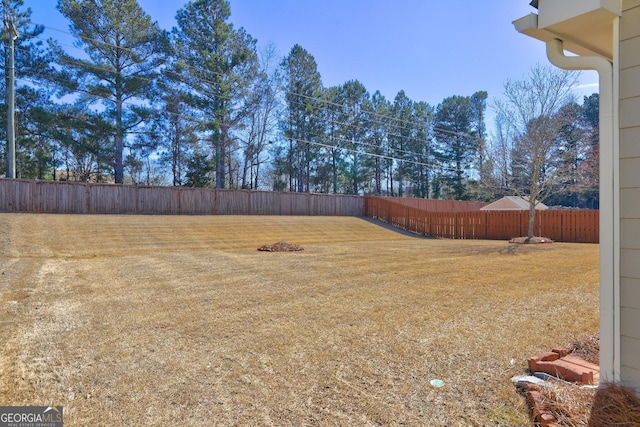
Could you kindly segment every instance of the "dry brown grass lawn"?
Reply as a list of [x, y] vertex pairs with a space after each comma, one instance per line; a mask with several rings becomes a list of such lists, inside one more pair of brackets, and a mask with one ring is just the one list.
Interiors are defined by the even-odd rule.
[[[6, 405], [64, 405], [66, 426], [247, 426], [492, 425], [530, 425], [527, 407], [510, 382], [511, 375], [524, 373], [526, 358], [598, 329], [598, 253], [596, 244], [511, 245], [505, 242], [432, 240], [402, 235], [358, 218], [197, 216], [85, 216], [0, 214], [0, 403]], [[259, 246], [283, 240], [304, 247], [304, 251], [277, 253], [256, 251]], [[435, 378], [445, 381], [440, 389], [429, 384]]]

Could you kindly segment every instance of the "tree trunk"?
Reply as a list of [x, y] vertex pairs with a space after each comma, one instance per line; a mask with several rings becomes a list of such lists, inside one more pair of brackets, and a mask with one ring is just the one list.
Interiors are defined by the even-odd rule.
[[528, 230], [527, 239], [530, 239], [534, 237], [534, 228], [536, 210], [535, 207], [536, 202], [534, 197], [530, 197], [529, 202], [529, 211], [528, 226]]
[[224, 117], [221, 117], [221, 121], [219, 134], [219, 138], [217, 142], [216, 153], [216, 189], [224, 189], [226, 182], [226, 162], [227, 152], [226, 147], [228, 135], [227, 125], [224, 124]]
[[122, 103], [120, 94], [117, 92], [116, 99], [116, 118], [115, 116], [116, 123], [115, 146], [115, 163], [114, 167], [115, 183], [118, 184], [122, 184], [124, 175], [123, 158], [124, 138], [122, 124]]

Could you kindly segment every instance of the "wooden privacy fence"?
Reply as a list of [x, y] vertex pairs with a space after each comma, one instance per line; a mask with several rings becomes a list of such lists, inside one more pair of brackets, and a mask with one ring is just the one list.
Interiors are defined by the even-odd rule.
[[[418, 234], [442, 238], [467, 239], [507, 240], [512, 238], [526, 236], [528, 231], [528, 211], [484, 211], [454, 212], [432, 212], [410, 207], [378, 197], [366, 197], [365, 202], [365, 215], [382, 220], [392, 225]], [[547, 210], [537, 212], [534, 225], [535, 235], [549, 238], [555, 241], [585, 243], [599, 243], [599, 212], [595, 210]]]
[[[493, 239], [500, 240], [526, 236], [528, 227], [528, 211], [489, 211], [471, 210], [475, 205], [466, 202], [408, 199], [401, 200], [378, 197], [242, 190], [229, 190], [171, 187], [130, 186], [106, 184], [6, 179], [0, 179], [0, 212], [64, 213], [69, 214], [108, 214], [277, 215], [352, 216], [367, 216], [380, 219], [392, 225], [418, 234], [452, 239]], [[598, 210], [549, 210], [536, 212], [535, 234], [558, 241], [598, 243], [599, 237]], [[445, 208], [454, 210], [445, 213]]]
[[265, 215], [364, 216], [364, 197], [353, 196], [243, 190], [229, 190], [174, 187], [127, 186], [123, 185], [6, 179], [0, 179], [0, 212], [62, 213], [67, 214], [140, 214]]

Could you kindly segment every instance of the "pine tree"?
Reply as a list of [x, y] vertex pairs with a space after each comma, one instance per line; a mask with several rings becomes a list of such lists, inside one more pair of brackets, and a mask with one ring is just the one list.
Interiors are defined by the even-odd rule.
[[457, 200], [466, 200], [470, 198], [467, 186], [467, 181], [474, 157], [477, 152], [477, 140], [472, 134], [471, 98], [461, 96], [453, 96], [447, 98], [437, 107], [435, 115], [435, 136], [438, 143], [438, 151], [437, 156], [443, 168], [442, 179], [449, 196]]
[[243, 28], [235, 29], [229, 21], [231, 13], [229, 3], [224, 0], [198, 0], [189, 2], [177, 12], [176, 19], [179, 26], [172, 31], [173, 52], [176, 60], [170, 76], [178, 82], [188, 104], [200, 112], [201, 131], [212, 146], [216, 188], [224, 188], [229, 184], [230, 176], [229, 165], [233, 164], [231, 149], [233, 142], [232, 133], [253, 109], [250, 87], [258, 74], [258, 59], [256, 49], [256, 41]]
[[344, 173], [347, 185], [346, 192], [350, 194], [359, 194], [363, 184], [366, 180], [366, 172], [369, 159], [363, 155], [369, 136], [369, 126], [370, 96], [363, 84], [356, 80], [351, 80], [338, 88], [338, 102], [340, 109], [338, 116], [339, 127], [338, 131], [345, 151]]
[[148, 106], [154, 95], [154, 80], [163, 62], [166, 49], [166, 36], [140, 7], [136, 0], [58, 0], [58, 9], [70, 22], [70, 31], [76, 38], [77, 45], [83, 49], [87, 57], [73, 57], [56, 44], [52, 46], [62, 70], [57, 76], [61, 94], [81, 94], [79, 100], [88, 105], [100, 103], [106, 108], [105, 114], [113, 123], [113, 137], [114, 155], [113, 164], [115, 183], [122, 183], [124, 174], [124, 158], [128, 135], [146, 122], [150, 118], [151, 110]]
[[288, 152], [289, 191], [296, 191], [300, 192], [309, 191], [312, 172], [312, 167], [316, 165], [317, 154], [319, 153], [318, 146], [314, 145], [322, 136], [322, 111], [319, 99], [322, 93], [322, 83], [315, 59], [303, 48], [299, 45], [295, 45], [281, 64], [283, 74], [286, 103], [286, 117], [281, 125], [289, 145]]
[[410, 171], [409, 164], [405, 161], [410, 159], [410, 149], [412, 137], [412, 119], [414, 103], [405, 93], [402, 89], [396, 96], [391, 108], [392, 120], [389, 129], [389, 144], [391, 157], [398, 159], [396, 163], [396, 175], [398, 186], [398, 196], [402, 198], [405, 194], [406, 176]]

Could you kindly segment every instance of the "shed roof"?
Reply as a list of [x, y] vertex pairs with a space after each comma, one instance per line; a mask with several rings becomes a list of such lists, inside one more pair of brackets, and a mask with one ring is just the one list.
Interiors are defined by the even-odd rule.
[[[521, 196], [506, 196], [494, 202], [481, 208], [480, 210], [529, 210], [529, 200], [527, 196], [519, 197]], [[536, 205], [536, 210], [545, 210], [549, 208], [542, 203], [538, 202]]]

